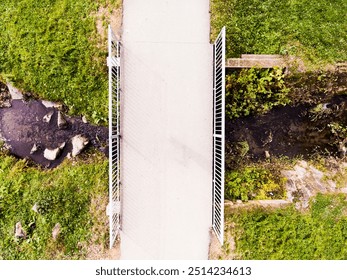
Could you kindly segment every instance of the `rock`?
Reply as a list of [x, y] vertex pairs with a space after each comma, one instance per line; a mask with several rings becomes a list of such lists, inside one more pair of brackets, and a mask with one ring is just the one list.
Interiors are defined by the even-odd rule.
[[20, 222], [17, 222], [15, 228], [15, 236], [16, 238], [20, 238], [24, 239], [26, 238], [26, 234]]
[[12, 106], [10, 100], [2, 100], [4, 101], [0, 100], [0, 108], [10, 108]]
[[343, 158], [346, 156], [347, 149], [345, 145], [344, 140], [343, 142], [339, 142], [338, 145], [338, 150], [340, 154], [340, 157]]
[[58, 146], [58, 147], [54, 149], [50, 149], [46, 148], [44, 151], [44, 157], [47, 159], [52, 161], [56, 159], [59, 155], [62, 149], [65, 147], [66, 143], [64, 141], [63, 143]]
[[56, 159], [58, 156], [60, 152], [60, 147], [54, 149], [50, 149], [46, 148], [44, 151], [44, 157], [47, 159], [52, 161]]
[[75, 136], [71, 139], [72, 145], [72, 150], [71, 154], [73, 158], [74, 157], [78, 155], [84, 148], [89, 142], [89, 140], [87, 138], [80, 134]]
[[59, 152], [60, 154], [60, 149], [59, 147], [55, 149], [50, 149], [46, 148], [44, 151], [44, 157], [49, 160], [53, 161], [54, 160], [58, 157]]
[[31, 154], [35, 153], [38, 149], [38, 147], [34, 142], [34, 144], [30, 152], [30, 154]]
[[58, 110], [57, 124], [59, 129], [63, 129], [67, 127], [67, 122], [64, 117], [62, 113], [59, 111]]
[[63, 143], [59, 145], [59, 147], [61, 150], [65, 147], [66, 143], [64, 141]]
[[85, 116], [82, 116], [82, 121], [83, 123], [87, 123], [87, 120]]
[[265, 156], [268, 160], [270, 158], [270, 154], [269, 151], [266, 150], [265, 152]]
[[57, 120], [58, 127], [59, 129], [63, 129], [66, 128], [67, 124], [67, 122], [64, 117], [62, 112], [58, 111], [58, 122]]
[[0, 108], [7, 108], [11, 107], [11, 101], [10, 103], [11, 97], [11, 96], [8, 90], [8, 87], [4, 84], [0, 82]]
[[20, 99], [19, 100], [23, 99], [23, 95], [21, 91], [9, 83], [7, 83], [7, 86], [9, 90], [9, 92], [11, 96], [12, 100], [16, 100]]
[[58, 103], [45, 100], [42, 100], [41, 103], [47, 108], [53, 108], [62, 109], [62, 105]]
[[58, 222], [54, 227], [52, 231], [52, 234], [53, 240], [56, 240], [58, 237], [61, 231], [61, 226]]
[[263, 145], [262, 145], [263, 147], [267, 145], [273, 141], [273, 135], [271, 130], [267, 131], [266, 130], [265, 137], [262, 139], [261, 140]]
[[36, 202], [33, 207], [30, 209], [33, 211], [37, 213], [38, 213], [38, 206]]
[[318, 193], [328, 193], [337, 191], [336, 183], [331, 180], [326, 180], [327, 176], [331, 175], [329, 172], [325, 173], [319, 170], [305, 161], [302, 160], [297, 163], [292, 170], [286, 170], [282, 171], [282, 175], [287, 178], [286, 186], [286, 190], [287, 196], [288, 201], [295, 203], [295, 207], [298, 209], [305, 209], [309, 207], [309, 203], [310, 199]]
[[49, 123], [54, 112], [55, 111], [51, 111], [49, 112], [43, 117], [43, 121]]

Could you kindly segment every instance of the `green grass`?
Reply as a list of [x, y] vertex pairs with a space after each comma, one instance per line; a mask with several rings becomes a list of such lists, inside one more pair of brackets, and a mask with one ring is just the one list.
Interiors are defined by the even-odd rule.
[[107, 123], [107, 91], [106, 40], [100, 48], [96, 47], [100, 38], [96, 30], [95, 19], [91, 14], [95, 14], [101, 4], [111, 7], [117, 7], [119, 1], [115, 0], [39, 0], [0, 0], [0, 12], [1, 16], [0, 27], [0, 80], [10, 80], [18, 87], [31, 92], [39, 97], [55, 101], [62, 101], [67, 105], [70, 114], [83, 114], [95, 123]]
[[227, 32], [227, 56], [236, 57], [243, 53], [266, 54], [288, 54], [302, 57], [307, 62], [316, 65], [332, 63], [347, 60], [347, 22], [345, 18], [345, 12], [347, 8], [347, 0], [335, 0], [331, 1], [321, 0], [312, 1], [308, 0], [285, 0], [281, 1], [273, 0], [211, 0], [211, 12], [212, 38], [215, 38], [220, 29], [225, 25]]
[[327, 259], [332, 260], [343, 260], [347, 259], [347, 206], [346, 195], [342, 194], [338, 195], [324, 195], [320, 194], [312, 201], [310, 210], [306, 213], [302, 213], [290, 207], [284, 209], [268, 210], [261, 208], [237, 210], [229, 210], [226, 215], [226, 223], [232, 235], [235, 235], [236, 249], [236, 253], [240, 259], [258, 259], [262, 260], [271, 259], [304, 260], [308, 259], [321, 260]]
[[[65, 162], [56, 169], [45, 171], [33, 167], [29, 167], [25, 160], [17, 160], [10, 156], [1, 155], [0, 161], [0, 259], [84, 259], [91, 241], [95, 245], [107, 246], [107, 227], [105, 209], [100, 209], [107, 201], [107, 169], [108, 164], [101, 155], [96, 155], [87, 162]], [[14, 229], [17, 222], [21, 223], [28, 236], [23, 240], [14, 238]], [[52, 229], [57, 222], [61, 224], [61, 232], [56, 242], [52, 238]], [[38, 214], [31, 209], [35, 203], [38, 207]]]

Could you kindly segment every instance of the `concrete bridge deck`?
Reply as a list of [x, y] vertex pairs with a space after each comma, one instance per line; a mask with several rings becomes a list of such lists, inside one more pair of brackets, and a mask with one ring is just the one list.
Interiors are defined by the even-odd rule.
[[209, 233], [211, 222], [212, 168], [212, 83], [212, 47], [209, 43], [210, 22], [209, 13], [209, 0], [124, 0], [122, 71], [123, 78], [122, 97], [122, 179], [122, 208], [121, 259], [208, 259]]

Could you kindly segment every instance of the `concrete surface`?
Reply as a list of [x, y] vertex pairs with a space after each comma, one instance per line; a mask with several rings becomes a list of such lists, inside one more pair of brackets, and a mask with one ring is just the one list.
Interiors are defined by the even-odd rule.
[[124, 0], [122, 71], [123, 78], [122, 97], [122, 122], [121, 126], [122, 144], [122, 217], [121, 240], [121, 259], [208, 259], [209, 233], [211, 223], [212, 159], [212, 48], [209, 42], [209, 0]]
[[[250, 68], [254, 67], [263, 68], [286, 67], [288, 66], [289, 61], [286, 61], [286, 60], [283, 56], [279, 55], [264, 55], [258, 54], [260, 55], [254, 54], [243, 54], [242, 53], [241, 58], [231, 58], [227, 59], [226, 68]], [[291, 56], [290, 60], [294, 60], [296, 58], [292, 57]]]

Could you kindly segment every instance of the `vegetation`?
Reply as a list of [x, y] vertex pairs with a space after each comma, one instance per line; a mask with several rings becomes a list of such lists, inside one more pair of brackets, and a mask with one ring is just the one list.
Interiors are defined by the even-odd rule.
[[[212, 38], [216, 37], [222, 27], [226, 25], [227, 37], [227, 57], [238, 57], [242, 54], [279, 54], [284, 56], [290, 66], [289, 75], [285, 76], [281, 69], [245, 69], [228, 73], [226, 79], [226, 105], [227, 125], [233, 132], [226, 144], [225, 198], [232, 200], [241, 200], [281, 198], [285, 196], [285, 181], [280, 172], [284, 166], [288, 167], [296, 157], [314, 158], [312, 165], [324, 170], [325, 180], [333, 180], [338, 187], [346, 187], [346, 171], [343, 159], [328, 160], [326, 155], [345, 157], [347, 133], [344, 111], [345, 102], [342, 94], [346, 94], [346, 74], [342, 71], [327, 71], [329, 65], [347, 60], [347, 30], [344, 15], [347, 5], [345, 0], [328, 1], [288, 0], [281, 1], [269, 0], [211, 0], [211, 10]], [[345, 194], [318, 195], [311, 201], [310, 209], [305, 212], [299, 212], [292, 206], [280, 209], [264, 208], [226, 208], [226, 240], [221, 258], [254, 259], [347, 259], [347, 203]], [[288, 114], [286, 118], [292, 118], [293, 130], [284, 131], [283, 135], [293, 135], [286, 146], [281, 143], [282, 127], [273, 127], [273, 117], [262, 116], [260, 122], [257, 116], [264, 114], [276, 107], [290, 105], [293, 113], [304, 111], [299, 108], [308, 108], [305, 117], [309, 120], [297, 123], [292, 115]], [[307, 154], [287, 153], [292, 157], [284, 160], [275, 156], [274, 150], [279, 154], [287, 155], [286, 150], [293, 151], [298, 143], [307, 139], [303, 146], [308, 143], [315, 134], [318, 146]], [[299, 137], [298, 128], [305, 130], [307, 138]], [[331, 149], [319, 150], [323, 143], [327, 143]], [[257, 125], [263, 125], [265, 129], [258, 129]], [[243, 127], [250, 128], [248, 132], [243, 131]], [[307, 70], [303, 74], [297, 70]], [[248, 116], [254, 117], [236, 120]], [[267, 158], [264, 162], [259, 158]], [[296, 56], [296, 60], [289, 56]], [[256, 124], [252, 126], [254, 119]]]
[[251, 114], [262, 114], [270, 111], [273, 107], [283, 105], [289, 104], [290, 100], [288, 96], [289, 91], [284, 82], [284, 75], [283, 70], [279, 68], [271, 69], [262, 69], [252, 68], [250, 69], [244, 69], [237, 73], [236, 72], [226, 76], [226, 115], [231, 119], [237, 118], [243, 116], [247, 116]]
[[286, 0], [282, 1], [272, 0], [211, 0], [211, 7], [212, 37], [214, 38], [222, 27], [226, 26], [228, 40], [227, 45], [227, 55], [233, 58], [245, 53], [263, 54], [278, 54], [299, 56], [311, 64], [320, 65], [347, 60], [347, 31], [344, 11], [347, 11], [347, 2], [343, 0], [326, 1], [322, 0], [311, 1], [307, 0]]
[[[0, 259], [74, 259], [85, 258], [90, 243], [106, 246], [108, 237], [105, 211], [107, 200], [107, 163], [101, 155], [96, 155], [87, 162], [65, 162], [56, 169], [45, 171], [32, 167], [24, 160], [17, 160], [11, 156], [1, 155], [0, 160], [0, 237]], [[15, 238], [14, 234], [17, 221], [21, 223], [26, 233], [26, 239]], [[58, 222], [61, 226], [61, 232], [55, 241], [52, 237], [52, 230]], [[31, 209], [36, 203], [37, 213]]]
[[294, 72], [286, 75], [281, 68], [267, 69], [252, 68], [239, 71], [234, 71], [226, 75], [226, 114], [231, 120], [241, 117], [251, 115], [260, 115], [268, 112], [275, 107], [289, 105], [293, 106], [304, 105], [316, 106], [310, 112], [313, 121], [325, 117], [329, 114], [333, 114], [332, 110], [325, 108], [324, 103], [331, 103], [333, 96], [347, 95], [346, 90], [347, 74], [334, 71], [309, 71], [302, 73]]
[[307, 213], [302, 213], [291, 207], [276, 210], [260, 208], [251, 209], [234, 209], [226, 214], [226, 219], [227, 225], [231, 232], [235, 236], [236, 248], [236, 253], [240, 259], [276, 259], [280, 260], [333, 259], [339, 260], [347, 258], [347, 218], [345, 214], [347, 210], [346, 196], [344, 194], [336, 195], [324, 195], [320, 194], [312, 201], [310, 209]]
[[91, 14], [96, 12], [101, 5], [116, 6], [120, 0], [77, 0], [73, 1], [65, 0], [43, 0], [39, 1], [31, 0], [1, 0], [0, 5], [0, 12], [1, 16], [0, 29], [0, 80], [13, 82], [16, 86], [48, 100], [64, 102], [67, 106], [70, 114], [83, 114], [96, 123], [107, 123], [107, 91], [106, 40], [101, 48], [96, 48], [99, 37], [96, 30], [95, 19]]
[[[102, 124], [107, 123], [107, 98], [106, 37], [97, 25], [99, 20], [105, 28], [108, 14], [120, 7], [121, 0], [74, 0], [44, 0], [40, 1], [28, 0], [1, 0], [0, 5], [0, 81], [13, 83], [17, 87], [29, 92], [35, 97], [63, 103], [72, 115], [84, 114], [91, 122]], [[44, 170], [34, 166], [25, 160], [18, 160], [7, 154], [5, 146], [0, 142], [0, 259], [83, 259], [88, 255], [90, 246], [104, 248], [107, 244], [108, 235], [105, 211], [107, 200], [107, 162], [104, 156], [92, 150], [89, 154], [80, 157], [78, 161], [67, 161], [53, 170]], [[14, 234], [17, 221], [21, 223], [26, 235], [25, 239], [15, 238]], [[62, 226], [57, 240], [52, 239], [52, 228], [58, 223]], [[31, 210], [35, 204], [37, 211]]]
[[272, 172], [268, 169], [263, 166], [253, 164], [253, 166], [245, 166], [239, 169], [231, 171], [227, 171], [225, 177], [225, 198], [231, 200], [241, 200], [246, 201], [254, 199], [276, 199], [283, 198], [285, 192], [284, 187], [285, 180], [280, 173], [272, 170]]

